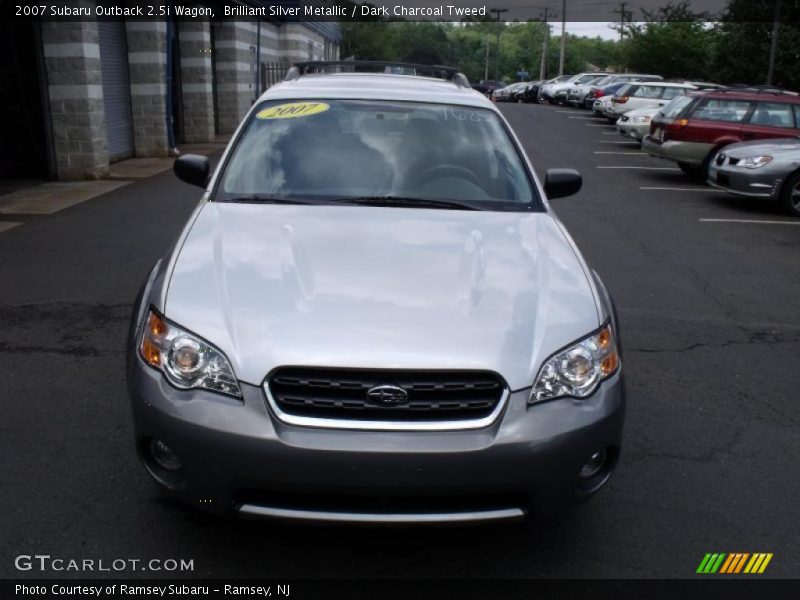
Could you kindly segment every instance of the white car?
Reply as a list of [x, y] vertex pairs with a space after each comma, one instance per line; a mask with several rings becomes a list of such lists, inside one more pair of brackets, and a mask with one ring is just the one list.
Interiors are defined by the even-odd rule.
[[558, 78], [555, 82], [550, 83], [541, 87], [539, 91], [539, 101], [553, 103], [566, 103], [568, 91], [576, 85], [580, 85], [588, 82], [596, 78], [596, 73], [580, 73], [575, 75]]
[[633, 139], [640, 142], [649, 132], [651, 119], [661, 110], [661, 107], [646, 107], [633, 110], [623, 115], [616, 121], [616, 125], [618, 132], [622, 135]]
[[568, 104], [576, 106], [583, 106], [586, 97], [592, 87], [599, 81], [607, 77], [608, 73], [596, 73], [594, 77], [588, 79], [580, 83], [576, 83], [571, 85], [568, 91], [566, 100]]
[[613, 97], [612, 95], [609, 95], [598, 98], [593, 104], [592, 107], [593, 113], [597, 116], [601, 116], [605, 118], [607, 109], [610, 107], [610, 102]]
[[654, 107], [658, 108], [664, 106], [674, 97], [686, 94], [697, 89], [694, 85], [687, 83], [665, 82], [632, 82], [619, 90], [612, 98], [606, 111], [606, 116], [615, 121], [621, 116], [629, 111], [641, 108]]

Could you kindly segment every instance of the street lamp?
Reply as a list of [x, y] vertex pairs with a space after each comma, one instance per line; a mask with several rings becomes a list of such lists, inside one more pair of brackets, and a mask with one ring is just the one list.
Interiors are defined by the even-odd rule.
[[497, 14], [497, 21], [498, 25], [496, 37], [496, 45], [495, 68], [495, 81], [499, 81], [499, 60], [500, 54], [499, 50], [500, 32], [500, 17], [502, 13], [508, 12], [508, 9], [491, 8], [490, 12]]

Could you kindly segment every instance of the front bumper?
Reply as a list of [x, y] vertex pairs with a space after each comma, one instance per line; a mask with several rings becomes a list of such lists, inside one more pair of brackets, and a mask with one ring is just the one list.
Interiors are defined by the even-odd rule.
[[582, 94], [579, 92], [569, 92], [567, 96], [567, 103], [572, 105], [579, 106], [583, 105], [586, 94]]
[[635, 123], [628, 121], [617, 120], [616, 125], [618, 131], [621, 135], [640, 141], [648, 134], [650, 127], [650, 123]]
[[653, 139], [652, 135], [646, 135], [642, 141], [642, 150], [655, 157], [666, 159], [695, 166], [701, 166], [708, 155], [714, 149], [712, 144], [668, 140], [660, 143]]
[[[172, 388], [160, 375], [136, 358], [128, 375], [137, 450], [148, 471], [174, 495], [191, 504], [213, 513], [331, 521], [394, 523], [479, 521], [554, 513], [595, 493], [605, 482], [615, 466], [621, 444], [625, 402], [622, 374], [618, 372], [586, 400], [563, 399], [527, 407], [528, 390], [510, 393], [506, 407], [494, 423], [480, 429], [444, 432], [352, 431], [291, 426], [278, 420], [268, 407], [262, 388], [242, 383], [243, 401], [204, 391], [185, 391]], [[166, 478], [147, 452], [151, 438], [165, 442], [184, 463], [178, 474]], [[578, 480], [578, 471], [593, 453], [605, 449], [610, 457], [606, 468], [596, 480]]]
[[778, 201], [785, 174], [771, 172], [770, 165], [757, 169], [739, 168], [728, 165], [718, 166], [713, 159], [709, 165], [708, 176], [708, 184], [718, 188], [724, 189], [732, 193], [752, 197], [765, 198]]

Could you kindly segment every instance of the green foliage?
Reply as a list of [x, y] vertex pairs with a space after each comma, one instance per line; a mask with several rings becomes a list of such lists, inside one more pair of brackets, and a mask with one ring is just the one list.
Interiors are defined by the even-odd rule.
[[[487, 44], [489, 49], [488, 64], [488, 79], [494, 79], [497, 57], [497, 36], [499, 31], [500, 51], [499, 71], [501, 79], [508, 81], [518, 80], [517, 71], [528, 71], [530, 79], [538, 79], [543, 43], [548, 33], [548, 26], [538, 21], [499, 23], [485, 19], [484, 21], [467, 21], [457, 24], [445, 23], [394, 21], [348, 22], [342, 23], [343, 38], [341, 56], [364, 60], [380, 60], [452, 65], [458, 67], [474, 82], [487, 78]], [[568, 35], [565, 69], [569, 72], [585, 71], [588, 63], [603, 67], [617, 63], [619, 59], [615, 42], [596, 38], [587, 38]], [[553, 77], [558, 71], [560, 37], [551, 36], [548, 45], [547, 74]]]
[[[660, 74], [666, 78], [698, 79], [722, 83], [765, 84], [767, 73], [775, 0], [730, 0], [724, 14], [720, 17], [692, 11], [690, 0], [679, 0], [652, 12], [643, 11], [643, 22], [623, 25], [623, 41], [566, 35], [565, 73], [576, 73], [596, 67]], [[495, 78], [498, 32], [500, 80], [515, 81], [517, 71], [527, 71], [530, 79], [538, 79], [544, 39], [549, 36], [547, 47], [547, 76], [552, 77], [558, 72], [560, 37], [549, 33], [550, 26], [538, 21], [500, 23], [488, 18], [451, 23], [373, 20], [365, 22], [342, 22], [343, 38], [341, 56], [365, 60], [381, 60], [454, 65], [465, 73], [471, 81]], [[783, 0], [774, 78], [773, 84], [800, 91], [800, 0]]]
[[[774, 0], [730, 0], [722, 21], [718, 26], [718, 39], [713, 60], [713, 69], [720, 81], [728, 83], [766, 83], [775, 7]], [[781, 22], [778, 33], [774, 76], [771, 84], [800, 92], [800, 2], [783, 0], [781, 7]]]

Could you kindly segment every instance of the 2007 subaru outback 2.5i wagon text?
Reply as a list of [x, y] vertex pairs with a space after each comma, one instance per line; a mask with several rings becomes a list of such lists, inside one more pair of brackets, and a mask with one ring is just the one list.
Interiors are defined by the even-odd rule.
[[338, 64], [305, 63], [292, 69], [284, 83], [269, 88], [244, 119], [211, 178], [205, 157], [183, 156], [174, 163], [177, 176], [206, 190], [171, 252], [153, 267], [137, 302], [131, 329], [128, 375], [137, 450], [148, 472], [170, 493], [201, 508], [220, 513], [324, 521], [396, 523], [483, 521], [545, 514], [590, 496], [606, 483], [619, 457], [624, 415], [624, 396], [616, 319], [610, 297], [548, 205], [547, 199], [577, 193], [582, 181], [574, 170], [550, 170], [542, 187], [501, 113], [455, 70], [415, 66], [416, 76], [363, 72], [330, 73]]

